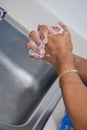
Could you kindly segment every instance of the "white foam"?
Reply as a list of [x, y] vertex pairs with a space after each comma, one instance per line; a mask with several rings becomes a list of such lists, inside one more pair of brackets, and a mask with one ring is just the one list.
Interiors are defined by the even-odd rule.
[[[41, 58], [43, 58], [45, 55], [45, 46], [46, 42], [45, 45], [43, 40], [39, 46], [38, 46], [37, 45], [31, 38], [29, 39], [32, 44], [37, 46], [39, 48], [40, 52], [39, 50], [39, 53], [36, 52], [32, 50], [29, 50], [29, 56], [33, 56], [37, 55]], [[59, 31], [57, 31], [53, 30], [49, 25], [48, 28], [50, 30], [52, 30], [53, 34], [54, 35], [59, 34], [63, 34], [64, 30], [59, 24], [55, 25], [59, 28]], [[47, 42], [49, 41], [47, 40], [46, 40]], [[39, 32], [38, 33], [39, 35]]]

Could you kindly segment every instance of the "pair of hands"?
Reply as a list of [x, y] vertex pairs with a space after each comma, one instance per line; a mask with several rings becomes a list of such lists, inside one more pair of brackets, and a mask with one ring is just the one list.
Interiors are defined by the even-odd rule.
[[[37, 44], [33, 45], [31, 42], [27, 43], [27, 48], [33, 50], [35, 53], [36, 51], [36, 55], [32, 55], [29, 57], [36, 59], [40, 59], [44, 60], [49, 63], [54, 64], [55, 66], [60, 62], [61, 62], [66, 59], [69, 55], [70, 54], [72, 53], [72, 46], [71, 37], [69, 32], [66, 27], [66, 26], [61, 23], [58, 23], [59, 27], [60, 25], [62, 29], [64, 29], [63, 33], [60, 34], [56, 32], [60, 31], [58, 27], [56, 26], [55, 26], [39, 25], [38, 28], [39, 34], [35, 31], [31, 31], [29, 35], [29, 37]], [[44, 50], [44, 56], [41, 58], [39, 54], [40, 53], [40, 49], [39, 46], [43, 46]]]

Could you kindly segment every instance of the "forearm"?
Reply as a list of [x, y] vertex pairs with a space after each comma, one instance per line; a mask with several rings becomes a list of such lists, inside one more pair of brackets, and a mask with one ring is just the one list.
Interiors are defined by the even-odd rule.
[[[86, 130], [87, 128], [86, 122], [87, 120], [87, 99], [86, 101], [87, 97], [87, 89], [80, 78], [79, 74], [75, 73], [68, 73], [64, 75], [63, 75], [60, 81], [60, 84], [63, 97], [66, 108], [68, 111], [73, 124], [76, 130]], [[58, 67], [57, 72], [60, 73], [61, 73], [67, 70], [74, 69], [75, 69], [75, 67], [74, 62], [70, 59], [66, 61], [65, 62], [60, 64]]]
[[79, 73], [79, 75], [83, 82], [87, 85], [87, 60], [79, 56], [73, 54], [75, 66]]

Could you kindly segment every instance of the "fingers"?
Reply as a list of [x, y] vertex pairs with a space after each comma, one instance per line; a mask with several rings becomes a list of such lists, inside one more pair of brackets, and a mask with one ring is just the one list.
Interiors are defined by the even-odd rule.
[[42, 55], [44, 54], [43, 50], [40, 50], [37, 46], [33, 45], [31, 44], [33, 43], [28, 42], [27, 45], [27, 49], [29, 49], [29, 57], [35, 59], [35, 60], [42, 59], [46, 61], [47, 63], [47, 58], [49, 63], [51, 62], [49, 62], [51, 58], [51, 55], [49, 54]]
[[[29, 42], [28, 44], [27, 42], [27, 49], [29, 49], [29, 56], [36, 59], [42, 58], [43, 58], [45, 54], [45, 50], [41, 47], [43, 46], [36, 47], [38, 46], [32, 45], [33, 44]], [[37, 58], [37, 57], [38, 57], [39, 58]]]
[[67, 30], [66, 24], [65, 26], [60, 20], [57, 25], [59, 25], [65, 30]]
[[[38, 58], [36, 57], [40, 58], [44, 57], [45, 52], [44, 48], [45, 49], [44, 43], [43, 45], [41, 38], [40, 40], [39, 34], [35, 31], [31, 31], [29, 35], [30, 37], [30, 41], [27, 45], [27, 48], [32, 50], [29, 51], [29, 55], [32, 56], [34, 56], [32, 57], [36, 59]], [[39, 56], [37, 56], [37, 55], [38, 55]]]
[[29, 56], [30, 58], [39, 59], [39, 54], [38, 54], [40, 50], [39, 49], [38, 47], [29, 42], [27, 44], [27, 49], [29, 49]]
[[44, 43], [47, 43], [48, 41], [48, 34], [54, 35], [59, 34], [63, 34], [63, 33], [66, 28], [65, 24], [64, 26], [60, 21], [56, 26], [49, 26], [43, 25], [39, 25], [38, 29], [40, 32], [40, 37]]
[[39, 53], [40, 49], [35, 45], [34, 45], [30, 42], [28, 42], [27, 45], [27, 49], [30, 49], [34, 51]]
[[42, 42], [40, 38], [38, 33], [35, 31], [31, 31], [29, 35], [30, 38], [38, 45], [40, 45]]
[[44, 49], [45, 47], [45, 46], [42, 41], [39, 35], [41, 35], [34, 31], [31, 31], [29, 35], [30, 37], [30, 41], [32, 44], [33, 42], [35, 46], [36, 43], [39, 49]]
[[42, 44], [42, 43], [46, 44], [48, 41], [48, 34], [54, 34], [52, 35], [61, 34], [65, 31], [63, 30], [67, 30], [66, 26], [62, 23], [60, 22], [55, 26], [39, 25], [38, 27], [38, 30], [40, 34], [39, 34], [35, 31], [30, 32], [30, 34], [29, 35], [32, 40], [38, 45]]
[[48, 36], [48, 26], [44, 25], [39, 25], [38, 30], [40, 33], [40, 37], [43, 43], [46, 44], [48, 41], [47, 34]]
[[43, 43], [46, 44], [48, 41], [48, 34], [49, 34], [53, 35], [58, 34], [58, 33], [60, 29], [61, 28], [59, 28], [56, 26], [50, 26], [44, 25], [40, 25], [39, 24], [38, 29], [40, 33], [40, 37]]
[[[65, 32], [67, 33], [68, 31], [64, 31], [68, 29], [66, 27], [63, 23], [59, 22], [56, 26], [39, 25], [38, 28], [39, 33], [35, 31], [31, 31], [29, 35], [30, 39], [30, 41], [27, 45], [27, 48], [31, 50], [28, 50], [31, 52], [29, 53], [31, 58], [37, 59], [41, 59], [41, 58], [46, 60], [46, 58], [49, 62], [49, 58], [51, 62], [51, 57], [53, 56], [50, 56], [50, 57], [45, 54], [50, 52], [52, 54], [48, 45], [49, 45], [49, 41], [48, 41], [50, 34], [54, 36], [55, 37], [54, 35], [58, 36], [58, 38], [60, 38], [60, 34], [62, 36], [61, 34], [64, 34], [65, 36]], [[34, 43], [35, 44], [32, 44], [32, 40]], [[47, 42], [48, 44], [45, 46], [45, 45]]]
[[48, 33], [48, 29], [47, 25], [39, 25], [38, 30], [40, 33], [40, 37], [42, 40], [46, 37]]
[[30, 55], [29, 57], [36, 60], [40, 59], [40, 56], [37, 54], [33, 55]]
[[56, 26], [49, 26], [49, 32], [50, 34], [54, 34], [58, 32], [60, 29]]
[[64, 30], [66, 37], [70, 37], [71, 39], [71, 35], [66, 26], [66, 24], [65, 26], [62, 22], [58, 22], [58, 23]]

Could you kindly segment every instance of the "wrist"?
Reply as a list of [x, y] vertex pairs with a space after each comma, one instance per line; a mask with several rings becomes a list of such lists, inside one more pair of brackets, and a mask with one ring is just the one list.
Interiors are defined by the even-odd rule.
[[74, 54], [70, 53], [69, 54], [65, 56], [62, 60], [57, 63], [56, 68], [56, 69], [58, 73], [58, 75], [63, 72], [67, 70], [74, 69], [75, 69], [74, 60], [73, 55]]

